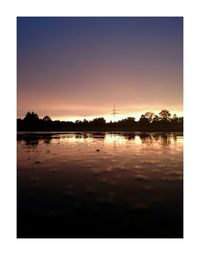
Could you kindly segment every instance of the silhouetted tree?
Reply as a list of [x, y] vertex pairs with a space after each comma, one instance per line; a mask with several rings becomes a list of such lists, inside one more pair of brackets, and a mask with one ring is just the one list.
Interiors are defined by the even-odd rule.
[[128, 118], [120, 120], [114, 124], [121, 128], [126, 127], [130, 128], [135, 126], [135, 118], [133, 117], [128, 117]]
[[129, 117], [125, 120], [129, 123], [135, 123], [135, 117]]
[[183, 123], [183, 117], [179, 117], [178, 120], [178, 122]]
[[166, 121], [170, 121], [171, 120], [170, 116], [171, 118], [171, 113], [167, 110], [162, 110], [159, 114], [160, 119]]
[[27, 113], [24, 119], [22, 120], [29, 122], [38, 121], [39, 119], [38, 115], [36, 113], [32, 112], [33, 113], [28, 112]]
[[153, 120], [153, 122], [158, 122], [159, 120], [159, 119], [158, 115], [154, 115]]
[[176, 114], [173, 114], [173, 118], [171, 120], [172, 123], [175, 124], [178, 122], [178, 118]]
[[44, 116], [43, 121], [48, 122], [48, 121], [52, 121], [50, 117], [48, 116]]
[[98, 117], [100, 118], [96, 118], [92, 120], [92, 124], [95, 126], [104, 126], [106, 122], [104, 118], [102, 117]]
[[83, 121], [84, 124], [88, 124], [89, 123], [85, 118]]
[[154, 117], [154, 113], [150, 112], [146, 112], [144, 116], [148, 121], [150, 124], [152, 122]]
[[144, 114], [142, 114], [139, 120], [139, 123], [142, 125], [148, 125], [149, 124], [149, 120], [146, 118]]
[[82, 120], [84, 121], [78, 120], [74, 122], [66, 121], [60, 121], [58, 120], [52, 121], [50, 117], [46, 116], [41, 120], [36, 113], [32, 112], [28, 112], [22, 121], [22, 119], [17, 119], [17, 130], [42, 130], [49, 131], [47, 130], [77, 131], [89, 130], [92, 131], [115, 131], [119, 130], [124, 131], [183, 131], [183, 117], [179, 118], [174, 114], [171, 119], [171, 113], [167, 110], [162, 110], [158, 116], [151, 112], [147, 112], [140, 117], [139, 121], [136, 121], [134, 117], [130, 117], [114, 122], [110, 121], [108, 124], [103, 117], [96, 118], [91, 121], [87, 121], [86, 119]]

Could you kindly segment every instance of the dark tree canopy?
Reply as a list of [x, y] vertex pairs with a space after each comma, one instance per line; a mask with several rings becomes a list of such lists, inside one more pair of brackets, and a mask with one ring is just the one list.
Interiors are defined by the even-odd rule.
[[149, 120], [146, 118], [144, 114], [142, 114], [139, 120], [139, 124], [140, 123], [143, 125], [149, 124]]
[[43, 121], [52, 121], [50, 117], [48, 116], [44, 116]]
[[171, 113], [167, 110], [162, 110], [159, 114], [160, 119], [162, 120], [169, 121], [171, 116]]
[[93, 125], [100, 126], [105, 125], [106, 122], [104, 118], [102, 117], [98, 117], [100, 118], [95, 118], [92, 122]]
[[154, 113], [150, 112], [146, 112], [144, 116], [148, 121], [150, 123], [153, 121], [154, 117]]
[[32, 112], [27, 112], [27, 113], [24, 119], [22, 120], [30, 122], [34, 121], [38, 121], [39, 119], [38, 115], [37, 114], [33, 112], [31, 113]]
[[183, 117], [177, 117], [175, 113], [171, 118], [171, 113], [167, 110], [162, 110], [159, 114], [159, 116], [151, 112], [147, 112], [140, 117], [139, 121], [136, 121], [134, 117], [130, 117], [118, 121], [106, 123], [105, 119], [103, 117], [99, 117], [89, 121], [85, 119], [83, 121], [79, 120], [74, 122], [68, 121], [60, 121], [58, 120], [52, 121], [50, 117], [46, 116], [41, 120], [36, 113], [32, 112], [28, 112], [23, 120], [18, 118], [17, 123], [17, 129], [20, 130], [38, 131], [42, 130], [49, 131], [47, 130], [58, 131], [60, 130], [65, 131], [94, 131], [98, 130], [105, 131], [179, 131], [183, 132]]
[[154, 123], [159, 121], [159, 119], [158, 115], [154, 115], [153, 120]]

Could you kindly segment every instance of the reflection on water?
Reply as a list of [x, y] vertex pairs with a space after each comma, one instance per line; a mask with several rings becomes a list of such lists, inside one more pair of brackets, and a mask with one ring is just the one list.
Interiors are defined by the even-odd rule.
[[18, 162], [18, 236], [47, 237], [149, 237], [182, 237], [182, 192], [183, 166], [183, 138], [182, 133], [99, 133], [92, 132], [65, 133], [24, 133], [19, 133], [17, 138]]

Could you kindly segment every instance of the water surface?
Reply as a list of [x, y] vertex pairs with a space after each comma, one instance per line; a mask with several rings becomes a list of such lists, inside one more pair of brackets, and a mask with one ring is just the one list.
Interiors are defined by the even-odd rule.
[[75, 133], [71, 132], [65, 133], [50, 132], [46, 133], [26, 133], [20, 132], [17, 137], [17, 152], [18, 195], [17, 199], [18, 215], [18, 237], [183, 237], [183, 231], [183, 142], [182, 133], [97, 133], [85, 132]]

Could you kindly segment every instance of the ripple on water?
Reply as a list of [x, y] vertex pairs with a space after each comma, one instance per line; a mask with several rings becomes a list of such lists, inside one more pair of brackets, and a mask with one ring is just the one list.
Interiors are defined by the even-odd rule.
[[156, 168], [152, 168], [151, 171], [153, 173], [159, 173], [160, 171], [160, 169]]
[[135, 177], [135, 179], [140, 181], [144, 181], [148, 180], [147, 176], [140, 174], [136, 174]]
[[141, 169], [145, 167], [141, 165], [136, 165], [138, 164], [134, 165], [134, 168], [139, 169]]
[[102, 177], [101, 179], [100, 177], [100, 181], [103, 183], [108, 183], [108, 179], [106, 177]]
[[99, 175], [103, 172], [100, 170], [96, 169], [92, 168], [91, 170], [90, 168], [90, 172], [94, 175]]
[[57, 172], [58, 170], [58, 168], [54, 167], [49, 167], [48, 171], [51, 172]]
[[161, 177], [162, 182], [163, 181], [177, 181], [181, 180], [182, 181], [183, 180], [183, 176], [181, 175], [177, 175], [169, 174], [171, 175], [167, 175], [163, 177]]
[[106, 172], [112, 172], [110, 171], [114, 170], [113, 166], [107, 166], [105, 169]]
[[38, 164], [43, 163], [41, 161], [37, 160], [33, 162], [35, 163], [33, 164]]
[[115, 179], [110, 179], [109, 181], [108, 179], [108, 184], [111, 186], [117, 186], [118, 185], [118, 181]]

